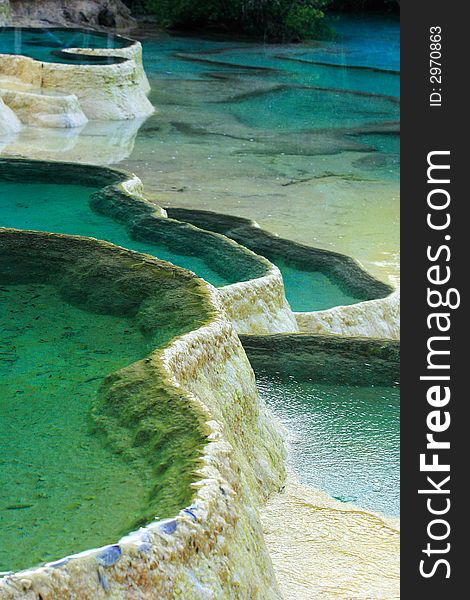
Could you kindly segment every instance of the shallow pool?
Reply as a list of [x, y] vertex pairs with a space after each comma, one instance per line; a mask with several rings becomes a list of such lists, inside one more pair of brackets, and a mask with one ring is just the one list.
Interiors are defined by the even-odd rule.
[[113, 58], [103, 57], [90, 57], [76, 55], [68, 56], [60, 51], [70, 48], [86, 48], [90, 49], [103, 48], [113, 49], [126, 47], [129, 43], [127, 40], [108, 34], [77, 29], [55, 28], [0, 28], [0, 54], [8, 54], [23, 55], [40, 61], [56, 63], [101, 64], [113, 62]]
[[133, 240], [127, 232], [124, 225], [110, 218], [94, 212], [89, 205], [90, 196], [101, 188], [67, 184], [19, 183], [0, 180], [0, 226], [87, 236], [105, 240], [136, 251], [153, 255], [193, 271], [214, 285], [221, 286], [231, 283], [213, 270], [200, 258], [171, 252], [163, 246]]
[[290, 449], [289, 463], [301, 482], [325, 491], [330, 495], [344, 502], [351, 502], [363, 508], [384, 513], [391, 516], [399, 516], [399, 458], [400, 452], [399, 429], [399, 389], [394, 387], [337, 385], [291, 380], [287, 381], [261, 375], [257, 379], [261, 395], [287, 428]]
[[[52, 286], [26, 284], [0, 286], [0, 386], [0, 473], [0, 571], [25, 568], [73, 553], [114, 542], [144, 521], [149, 523], [156, 515], [151, 499], [155, 482], [150, 463], [144, 460], [126, 461], [109, 447], [104, 436], [95, 433], [90, 413], [92, 403], [105, 376], [145, 356], [155, 343], [150, 344], [131, 319], [89, 312], [65, 303]], [[159, 516], [171, 516], [175, 506], [168, 506], [168, 513]]]
[[354, 257], [376, 276], [388, 283], [397, 284], [399, 269], [399, 22], [396, 18], [368, 16], [360, 18], [343, 15], [331, 23], [338, 33], [334, 40], [292, 45], [268, 45], [228, 40], [162, 36], [150, 30], [143, 33], [144, 64], [152, 86], [152, 102], [161, 109], [144, 124], [137, 136], [133, 152], [123, 164], [143, 178], [148, 192], [162, 205], [206, 209], [254, 219], [265, 229], [302, 243], [340, 252]]
[[[228, 278], [211, 268], [204, 259], [197, 256], [176, 252], [156, 243], [145, 242], [132, 239], [124, 225], [111, 218], [94, 212], [89, 205], [90, 196], [101, 188], [69, 184], [19, 183], [0, 180], [0, 226], [81, 235], [103, 239], [136, 251], [153, 255], [190, 270], [217, 287], [221, 287], [243, 279], [243, 277]], [[306, 272], [279, 263], [284, 278], [287, 297], [293, 310], [304, 311], [320, 310], [334, 306], [359, 302], [362, 298], [356, 298], [343, 292], [340, 286], [321, 273], [317, 272]]]

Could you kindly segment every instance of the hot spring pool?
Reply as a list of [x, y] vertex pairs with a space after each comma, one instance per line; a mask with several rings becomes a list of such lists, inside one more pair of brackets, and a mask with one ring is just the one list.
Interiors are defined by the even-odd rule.
[[110, 34], [88, 31], [77, 29], [55, 28], [1, 28], [0, 33], [0, 54], [12, 54], [26, 56], [42, 62], [88, 64], [106, 64], [117, 60], [112, 57], [88, 57], [75, 54], [71, 55], [64, 54], [60, 51], [70, 48], [79, 48], [96, 49], [100, 48], [115, 49], [126, 47], [130, 41]]
[[391, 516], [399, 516], [399, 389], [395, 387], [338, 385], [291, 379], [286, 381], [260, 374], [257, 379], [261, 395], [287, 428], [290, 448], [289, 459], [292, 468], [301, 482], [325, 491], [335, 498], [345, 502], [351, 502], [363, 508], [384, 513]]

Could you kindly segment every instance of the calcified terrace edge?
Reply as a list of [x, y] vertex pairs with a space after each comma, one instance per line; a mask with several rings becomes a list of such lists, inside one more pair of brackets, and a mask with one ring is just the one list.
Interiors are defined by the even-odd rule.
[[[196, 496], [194, 502], [175, 517], [154, 523], [121, 539], [118, 543], [91, 550], [59, 560], [38, 568], [7, 575], [0, 580], [0, 598], [55, 599], [59, 589], [62, 597], [103, 598], [114, 592], [119, 598], [125, 588], [128, 597], [154, 597], [155, 590], [160, 590], [160, 597], [173, 597], [176, 591], [182, 591], [185, 598], [202, 598], [215, 591], [219, 598], [233, 597], [232, 592], [255, 598], [278, 597], [278, 591], [255, 507], [262, 506], [267, 496], [281, 484], [284, 476], [284, 448], [278, 432], [263, 404], [259, 400], [251, 368], [230, 323], [225, 318], [222, 295], [208, 283], [199, 280], [205, 289], [211, 317], [205, 325], [196, 330], [172, 340], [164, 349], [154, 352], [152, 358], [166, 375], [165, 384], [188, 397], [188, 406], [200, 416], [201, 427], [208, 440], [194, 486]], [[80, 165], [16, 160], [0, 160], [0, 169], [14, 164], [21, 169], [22, 181], [34, 180], [34, 169], [39, 164], [53, 167], [51, 177], [61, 179], [60, 166], [68, 169], [68, 175], [86, 175], [86, 184], [99, 186], [104, 184], [102, 194], [116, 195], [125, 203], [130, 202], [153, 212], [160, 221], [173, 222], [196, 234], [215, 236], [263, 266], [269, 274], [258, 278], [261, 294], [263, 278], [276, 274], [283, 291], [279, 270], [268, 261], [220, 235], [204, 232], [193, 226], [164, 218], [164, 210], [142, 198], [142, 183], [137, 177], [114, 170]], [[158, 265], [164, 265], [197, 280], [190, 272], [149, 257], [90, 238], [3, 229], [4, 233], [13, 232], [34, 237], [80, 241], [85, 244], [93, 244]], [[244, 419], [240, 430], [240, 415], [233, 416], [240, 401], [236, 386], [232, 391], [233, 377], [244, 382], [251, 391], [243, 410], [248, 412], [253, 428]], [[291, 336], [294, 344], [301, 343], [303, 336]], [[269, 326], [264, 326], [262, 333], [271, 333]], [[247, 562], [247, 545], [252, 554]]]
[[[157, 288], [159, 280], [157, 272], [162, 270], [180, 282], [194, 282], [187, 292], [197, 295], [203, 324], [192, 331], [174, 338], [165, 346], [155, 350], [143, 360], [152, 364], [152, 373], [157, 373], [166, 391], [186, 398], [188, 409], [195, 413], [201, 432], [206, 440], [192, 483], [194, 495], [191, 505], [181, 510], [177, 516], [153, 522], [113, 544], [71, 555], [39, 567], [0, 575], [0, 599], [74, 598], [91, 599], [110, 597], [154, 597], [169, 598], [180, 592], [187, 599], [206, 597], [203, 593], [214, 593], [223, 598], [239, 591], [245, 597], [261, 598], [267, 590], [272, 598], [278, 598], [278, 590], [262, 534], [258, 510], [269, 494], [281, 484], [285, 474], [283, 443], [275, 425], [257, 393], [254, 375], [238, 338], [224, 315], [214, 288], [190, 272], [160, 260], [91, 238], [3, 228], [0, 232], [0, 245], [8, 250], [10, 246], [17, 252], [27, 254], [36, 245], [42, 262], [52, 259], [56, 266], [59, 248], [73, 255], [92, 252], [97, 259], [102, 255], [131, 271], [134, 278], [142, 277], [135, 265], [140, 263], [147, 280], [154, 271]], [[123, 368], [119, 377], [125, 382], [128, 368]], [[243, 559], [249, 551], [249, 565]]]
[[400, 339], [400, 298], [399, 291], [379, 280], [366, 271], [358, 261], [344, 254], [309, 246], [290, 240], [282, 238], [260, 228], [258, 224], [250, 219], [228, 215], [211, 211], [182, 208], [166, 207], [167, 214], [171, 217], [223, 234], [275, 263], [277, 259], [290, 266], [307, 271], [317, 270], [329, 276], [347, 293], [351, 293], [364, 301], [350, 305], [334, 307], [326, 310], [294, 313], [297, 327], [294, 331], [316, 334], [341, 334], [347, 336], [362, 336], [387, 339]]
[[221, 274], [233, 269], [233, 265], [239, 265], [247, 274], [254, 273], [258, 275], [214, 290], [223, 306], [237, 333], [258, 334], [297, 331], [297, 324], [285, 297], [282, 276], [278, 268], [266, 259], [223, 235], [201, 229], [191, 224], [168, 218], [165, 210], [144, 198], [142, 181], [132, 174], [105, 167], [78, 164], [16, 159], [0, 159], [0, 180], [19, 182], [50, 183], [79, 182], [83, 185], [96, 186], [102, 189], [93, 197], [92, 204], [93, 209], [131, 228], [138, 238], [149, 242], [156, 241], [168, 245], [182, 253], [193, 247], [199, 256], [203, 255], [211, 268]]
[[[174, 236], [172, 246], [179, 242], [179, 251], [188, 249], [191, 244], [197, 248], [196, 256], [203, 254], [212, 268], [223, 275], [236, 261], [245, 271], [257, 274], [240, 281], [216, 289], [219, 299], [238, 334], [264, 334], [301, 332], [399, 339], [399, 294], [389, 286], [371, 276], [358, 262], [346, 255], [310, 247], [280, 238], [259, 228], [253, 221], [206, 211], [175, 208], [164, 209], [145, 198], [142, 181], [132, 174], [110, 168], [88, 165], [19, 159], [0, 159], [0, 174], [5, 180], [57, 183], [79, 181], [84, 184], [102, 187], [92, 203], [93, 209], [126, 224], [135, 219], [141, 219], [144, 226], [142, 231], [137, 231], [140, 239], [168, 241], [168, 232]], [[333, 277], [342, 288], [364, 298], [364, 302], [313, 312], [293, 313], [286, 299], [281, 272], [270, 260], [278, 257], [289, 264], [308, 270], [319, 270]]]
[[[23, 124], [44, 127], [81, 127], [89, 120], [124, 120], [149, 116], [155, 111], [147, 96], [151, 89], [143, 67], [141, 43], [114, 33], [113, 38], [121, 40], [125, 45], [120, 48], [67, 48], [57, 52], [62, 58], [70, 56], [70, 63], [57, 63], [42, 61], [24, 55], [0, 54], [0, 72], [4, 78], [11, 79], [10, 83], [0, 82], [0, 97], [18, 116]], [[76, 28], [76, 30], [105, 38], [109, 35], [98, 31]], [[6, 27], [3, 31], [21, 29], [41, 32], [44, 28], [24, 28]], [[96, 64], [80, 64], [74, 61], [83, 56]], [[61, 31], [65, 27], [50, 27], [50, 31]]]

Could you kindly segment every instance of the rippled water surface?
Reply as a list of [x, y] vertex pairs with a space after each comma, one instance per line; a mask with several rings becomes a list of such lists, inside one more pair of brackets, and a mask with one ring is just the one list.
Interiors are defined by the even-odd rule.
[[361, 387], [292, 381], [284, 382], [263, 376], [257, 379], [261, 395], [287, 428], [290, 449], [289, 458], [291, 466], [301, 482], [325, 491], [338, 500], [354, 503], [360, 507], [394, 516], [399, 515], [399, 389], [388, 387]]

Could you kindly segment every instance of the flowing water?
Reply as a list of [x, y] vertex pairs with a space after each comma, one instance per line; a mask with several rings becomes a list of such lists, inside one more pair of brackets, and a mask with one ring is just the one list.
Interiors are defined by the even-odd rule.
[[343, 502], [350, 502], [363, 508], [393, 516], [399, 516], [399, 389], [391, 387], [364, 387], [324, 384], [291, 380], [287, 382], [278, 380], [274, 377], [259, 376], [257, 380], [261, 395], [287, 428], [290, 451], [289, 460], [292, 469], [302, 483], [325, 491], [333, 497]]

